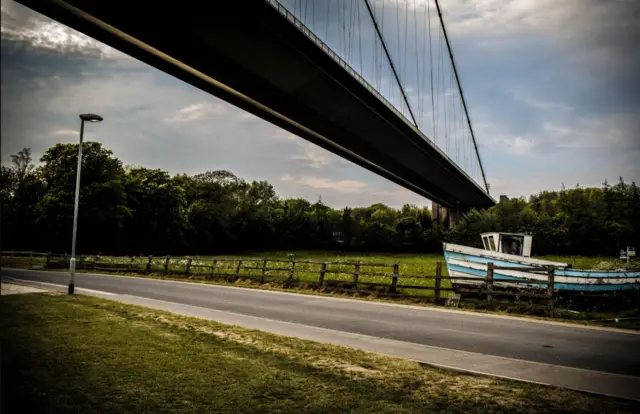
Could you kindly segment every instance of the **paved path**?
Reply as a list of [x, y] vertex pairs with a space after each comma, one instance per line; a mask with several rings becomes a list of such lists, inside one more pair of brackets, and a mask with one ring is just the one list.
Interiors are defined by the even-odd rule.
[[[110, 294], [109, 298], [122, 301], [304, 338], [356, 347], [367, 350], [414, 359], [436, 365], [602, 393], [640, 399], [640, 334], [609, 329], [598, 329], [480, 314], [305, 295], [179, 282], [104, 275], [78, 274], [76, 287]], [[63, 273], [3, 269], [1, 274], [24, 281], [33, 281], [65, 285], [67, 275]]]
[[0, 284], [0, 295], [3, 296], [21, 294], [34, 293], [38, 293], [45, 292], [45, 290], [28, 286], [20, 285], [21, 284], [6, 283], [4, 278]]

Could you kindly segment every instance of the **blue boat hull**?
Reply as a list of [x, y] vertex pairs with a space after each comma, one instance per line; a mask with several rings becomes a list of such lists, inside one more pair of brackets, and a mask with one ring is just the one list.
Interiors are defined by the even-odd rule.
[[518, 284], [519, 286], [546, 289], [548, 284], [548, 278], [545, 266], [551, 266], [555, 267], [554, 282], [554, 288], [563, 291], [590, 292], [606, 292], [640, 290], [640, 271], [608, 271], [569, 269], [567, 263], [552, 262], [519, 256], [503, 254], [465, 246], [455, 245], [444, 243], [444, 253], [448, 272], [451, 277], [477, 277], [479, 280], [452, 280], [453, 284], [471, 285], [484, 283], [487, 273], [487, 264], [491, 262], [495, 266], [531, 268], [540, 267], [540, 272], [530, 272], [498, 269], [494, 270], [494, 283], [498, 286], [514, 286], [514, 282], [524, 282], [528, 279], [533, 281]]

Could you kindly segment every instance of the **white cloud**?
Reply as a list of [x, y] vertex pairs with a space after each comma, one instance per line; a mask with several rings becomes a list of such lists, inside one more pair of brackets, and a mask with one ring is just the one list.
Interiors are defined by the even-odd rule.
[[286, 174], [280, 178], [283, 181], [293, 182], [300, 185], [317, 189], [331, 190], [341, 194], [346, 193], [359, 193], [369, 185], [366, 182], [354, 180], [334, 180], [326, 178], [310, 176], [293, 177], [289, 174]]
[[602, 2], [598, 1], [568, 0], [559, 2], [554, 0], [453, 0], [446, 3], [442, 9], [445, 18], [451, 31], [457, 34], [472, 35], [509, 35], [533, 33], [555, 36], [575, 36], [574, 30], [583, 30], [590, 22], [599, 21], [601, 25], [614, 26], [622, 24], [611, 19], [615, 13], [614, 9], [625, 2], [615, 0]]
[[518, 133], [511, 133], [504, 119], [497, 113], [489, 111], [488, 108], [476, 108], [474, 127], [477, 136], [483, 137], [481, 145], [485, 151], [501, 151], [520, 156], [538, 156], [566, 150], [579, 151], [615, 151], [624, 152], [638, 147], [637, 132], [640, 128], [640, 122], [633, 113], [597, 114], [586, 115], [574, 110], [570, 106], [557, 102], [540, 101], [525, 95], [519, 95], [518, 100], [529, 104], [533, 116], [539, 116], [540, 122], [527, 129], [519, 129]]
[[396, 208], [404, 204], [413, 204], [419, 206], [425, 206], [431, 209], [431, 201], [428, 200], [404, 188], [394, 190], [376, 191], [371, 194], [376, 201], [377, 202], [396, 207]]
[[302, 139], [286, 130], [279, 128], [274, 128], [271, 132], [269, 137], [275, 141], [286, 142], [288, 142], [302, 140]]
[[91, 74], [80, 82], [66, 83], [60, 83], [47, 90], [41, 90], [40, 93], [49, 93], [55, 95], [51, 98], [46, 100], [47, 108], [56, 113], [65, 113], [71, 110], [78, 112], [87, 111], [94, 112], [125, 111], [135, 107], [148, 107], [153, 110], [163, 108], [163, 112], [168, 112], [172, 105], [165, 100], [170, 95], [172, 103], [184, 101], [184, 99], [193, 96], [186, 91], [183, 92], [174, 88], [166, 87], [155, 84], [152, 71], [140, 72], [129, 72], [119, 73], [107, 70], [99, 73]]
[[77, 136], [79, 135], [79, 131], [78, 130], [62, 129], [63, 130], [58, 130], [54, 132], [54, 135], [63, 136]]
[[519, 155], [525, 155], [530, 154], [531, 149], [534, 147], [535, 143], [534, 139], [528, 140], [521, 137], [514, 137], [514, 139], [502, 141], [507, 147], [511, 153]]
[[[378, 203], [382, 203], [394, 208], [399, 208], [406, 204], [411, 204], [430, 207], [430, 201], [380, 177], [371, 175], [365, 179], [346, 179], [317, 176], [292, 173], [286, 173], [280, 177], [279, 181], [275, 185], [280, 195], [286, 198], [302, 197], [314, 201], [320, 195], [325, 203], [335, 208], [347, 206], [367, 206]], [[347, 170], [347, 176], [353, 175]]]
[[238, 118], [242, 120], [253, 120], [258, 119], [257, 117], [250, 113], [245, 111], [240, 111], [238, 115]]
[[548, 40], [563, 51], [565, 59], [578, 63], [599, 78], [608, 77], [621, 77], [626, 81], [616, 83], [616, 87], [621, 87], [626, 82], [634, 82], [633, 74], [640, 70], [640, 57], [635, 51], [637, 46], [634, 40], [640, 37], [640, 4], [635, 0], [562, 0], [452, 0], [446, 4], [443, 13], [449, 30], [454, 38], [492, 38], [491, 42], [484, 39], [484, 44], [516, 37], [536, 36], [540, 40]]
[[2, 39], [11, 40], [31, 48], [60, 53], [79, 53], [105, 59], [131, 59], [130, 57], [83, 34], [39, 14], [33, 12], [12, 0], [1, 0], [1, 14], [2, 24], [0, 30]]
[[[511, 35], [535, 32], [536, 33], [551, 34], [568, 29], [566, 24], [577, 25], [585, 25], [598, 16], [609, 17], [614, 14], [611, 9], [629, 2], [624, 0], [597, 1], [581, 0], [567, 0], [560, 2], [553, 0], [450, 0], [442, 3], [440, 7], [447, 25], [448, 32], [458, 35], [483, 36], [490, 35]], [[394, 17], [386, 22], [386, 25], [394, 25], [398, 7], [402, 16], [404, 7], [410, 10], [418, 9], [420, 13], [424, 13], [426, 3], [430, 6], [433, 30], [437, 30], [439, 22], [434, 0], [401, 0], [393, 1], [375, 0], [371, 2], [379, 21], [382, 16], [383, 6], [385, 15]], [[604, 24], [615, 26], [625, 23], [604, 18]], [[409, 24], [413, 23], [413, 15], [408, 20]], [[564, 27], [558, 27], [559, 23], [564, 23]]]
[[531, 93], [527, 93], [521, 89], [516, 89], [511, 91], [511, 95], [515, 100], [523, 103], [534, 109], [539, 109], [548, 112], [574, 112], [574, 107], [564, 103], [560, 102], [556, 102], [535, 97]]
[[[577, 185], [584, 187], [600, 187], [606, 178], [610, 182], [617, 182], [621, 172], [627, 172], [630, 174], [622, 174], [627, 182], [633, 180], [632, 175], [633, 171], [613, 170], [604, 166], [604, 168], [595, 168], [570, 171], [559, 175], [556, 171], [552, 171], [545, 173], [540, 173], [535, 176], [511, 178], [507, 177], [489, 177], [490, 190], [493, 197], [497, 199], [499, 195], [506, 195], [511, 198], [522, 197], [526, 198], [544, 191], [557, 191], [561, 190], [563, 186], [568, 189], [573, 188]], [[637, 177], [637, 168], [635, 171]]]
[[216, 104], [198, 103], [186, 106], [176, 111], [172, 116], [165, 118], [165, 121], [170, 122], [180, 122], [200, 120], [201, 119], [212, 116], [218, 116], [227, 114], [227, 108], [221, 103]]
[[292, 159], [305, 161], [310, 168], [319, 169], [327, 166], [332, 163], [335, 157], [334, 155], [312, 143], [303, 140], [294, 141], [299, 145], [299, 152], [291, 157]]
[[512, 198], [521, 197], [527, 197], [544, 189], [553, 190], [560, 189], [562, 182], [556, 178], [547, 176], [545, 179], [537, 178], [508, 178], [488, 177], [487, 180], [490, 186], [490, 192], [496, 199], [500, 195], [506, 195]]
[[195, 104], [182, 108], [177, 111], [178, 114], [188, 114], [197, 114], [201, 113], [205, 105], [206, 104], [200, 103], [199, 104]]
[[601, 151], [608, 150], [619, 150], [623, 152], [638, 147], [637, 132], [638, 121], [632, 120], [635, 116], [630, 114], [607, 115], [575, 118], [570, 127], [566, 124], [544, 123], [542, 132], [548, 134], [545, 140], [545, 145], [553, 145], [556, 149], [591, 150]]
[[481, 149], [481, 157], [486, 157], [488, 153], [500, 152], [504, 152], [510, 155], [523, 156], [533, 156], [536, 154], [532, 150], [534, 147], [534, 140], [528, 140], [520, 136], [502, 135], [493, 135], [490, 139], [485, 139], [483, 143], [479, 146]]

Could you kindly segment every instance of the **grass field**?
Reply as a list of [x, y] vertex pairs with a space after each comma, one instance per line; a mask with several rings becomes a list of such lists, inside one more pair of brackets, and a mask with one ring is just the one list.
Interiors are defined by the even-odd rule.
[[640, 412], [640, 404], [537, 385], [463, 375], [426, 367], [416, 363], [346, 348], [279, 336], [85, 296], [30, 294], [0, 297], [0, 339], [2, 343], [2, 406], [7, 413], [11, 407], [22, 412], [196, 412], [237, 413], [252, 412], [331, 413], [524, 412]]

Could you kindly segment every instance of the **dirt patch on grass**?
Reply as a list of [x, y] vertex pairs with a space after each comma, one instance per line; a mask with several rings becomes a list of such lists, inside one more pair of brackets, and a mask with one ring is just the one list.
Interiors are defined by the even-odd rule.
[[329, 358], [321, 358], [317, 360], [312, 362], [312, 365], [319, 368], [324, 368], [343, 371], [345, 372], [354, 373], [370, 376], [378, 376], [382, 374], [382, 372], [378, 370], [373, 369], [364, 367], [359, 365], [347, 362]]
[[235, 342], [239, 344], [248, 345], [258, 345], [258, 341], [256, 341], [249, 337], [236, 334], [236, 333], [217, 330], [212, 329], [204, 327], [198, 327], [197, 330], [199, 332], [213, 335], [218, 338]]
[[[244, 345], [252, 345], [256, 346], [260, 343], [247, 335], [243, 335], [230, 331], [223, 330], [200, 323], [196, 320], [190, 320], [181, 316], [161, 315], [151, 311], [147, 312], [138, 312], [129, 314], [129, 319], [133, 319], [131, 323], [135, 326], [153, 329], [157, 328], [157, 323], [171, 329], [189, 331], [212, 336], [224, 340], [229, 340]], [[177, 334], [169, 332], [164, 332], [164, 336], [169, 337], [177, 337]]]
[[[147, 312], [142, 311], [128, 314], [133, 326], [149, 329], [154, 329], [154, 325], [158, 323], [170, 329], [189, 331], [212, 336], [220, 340], [229, 341], [240, 345], [253, 347], [258, 350], [274, 353], [306, 363], [316, 368], [337, 371], [371, 377], [382, 377], [392, 375], [391, 371], [384, 372], [374, 368], [367, 363], [357, 364], [341, 358], [334, 358], [321, 353], [319, 357], [316, 352], [302, 352], [286, 343], [286, 339], [274, 335], [261, 332], [244, 330], [244, 333], [237, 332], [243, 329], [205, 321], [200, 322], [196, 319], [170, 315], [160, 315], [153, 311]], [[163, 330], [162, 337], [177, 338], [178, 334]], [[229, 356], [237, 359], [237, 355], [229, 355]]]

